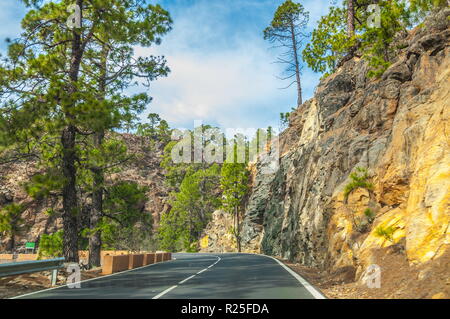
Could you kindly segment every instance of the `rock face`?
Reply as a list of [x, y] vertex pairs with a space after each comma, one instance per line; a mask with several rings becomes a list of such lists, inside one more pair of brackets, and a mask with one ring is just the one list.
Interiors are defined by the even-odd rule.
[[[347, 62], [332, 75], [320, 82], [314, 98], [305, 103], [290, 116], [290, 126], [280, 137], [280, 169], [272, 175], [262, 174], [261, 163], [255, 167], [253, 187], [247, 207], [243, 227], [243, 248], [248, 251], [256, 251], [324, 269], [336, 269], [349, 266], [355, 268], [357, 279], [361, 278], [367, 266], [377, 262], [374, 252], [388, 246], [405, 256], [410, 264], [419, 264], [439, 259], [450, 246], [450, 48], [449, 9], [445, 9], [427, 21], [422, 28], [417, 28], [403, 39], [408, 45], [398, 53], [397, 59], [379, 80], [366, 77], [368, 66], [363, 60], [355, 58]], [[367, 168], [373, 187], [373, 201], [367, 189], [358, 189], [350, 194], [348, 201], [344, 201], [344, 189], [350, 180], [348, 175], [358, 167]], [[359, 227], [355, 227], [354, 217], [360, 218], [365, 208], [370, 208], [375, 214], [374, 219]], [[391, 229], [389, 236], [380, 236], [380, 229]]]
[[201, 250], [203, 252], [218, 252], [222, 253], [231, 252], [235, 252], [237, 248], [236, 242], [231, 230], [233, 226], [233, 217], [232, 215], [221, 210], [216, 210], [212, 215], [212, 221], [208, 225], [204, 232], [208, 234], [207, 243], [208, 243], [207, 247], [202, 247]]
[[[23, 183], [27, 182], [38, 170], [32, 161], [6, 164], [0, 167], [0, 207], [8, 203], [24, 204], [28, 207], [22, 215], [27, 231], [23, 231], [15, 238], [17, 246], [29, 242], [37, 242], [42, 234], [50, 234], [62, 228], [62, 222], [60, 215], [62, 205], [60, 201], [51, 199], [41, 200], [34, 200], [27, 196], [23, 188]], [[167, 201], [169, 192], [164, 183], [164, 176], [163, 171], [160, 167], [160, 163], [164, 145], [157, 144], [150, 151], [148, 141], [144, 138], [129, 134], [123, 134], [119, 137], [127, 144], [129, 152], [138, 158], [121, 164], [118, 172], [107, 177], [111, 183], [116, 180], [137, 182], [140, 186], [148, 186], [149, 190], [147, 194], [149, 199], [145, 205], [145, 209], [153, 215], [154, 227], [158, 227], [161, 214], [171, 209]], [[2, 237], [0, 232], [0, 251], [10, 249], [10, 237]], [[80, 216], [79, 221], [80, 225], [87, 225], [86, 217]], [[46, 213], [52, 207], [57, 213], [50, 215]]]

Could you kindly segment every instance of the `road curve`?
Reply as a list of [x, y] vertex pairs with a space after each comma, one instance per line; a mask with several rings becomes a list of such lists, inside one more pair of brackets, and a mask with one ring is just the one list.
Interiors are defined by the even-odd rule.
[[269, 257], [260, 255], [230, 253], [226, 254], [178, 253], [172, 255], [176, 259], [169, 262], [159, 263], [125, 272], [81, 282], [81, 287], [71, 289], [66, 286], [54, 288], [17, 297], [27, 299], [170, 299], [306, 299], [321, 298], [321, 294], [296, 275], [285, 268], [277, 261]]

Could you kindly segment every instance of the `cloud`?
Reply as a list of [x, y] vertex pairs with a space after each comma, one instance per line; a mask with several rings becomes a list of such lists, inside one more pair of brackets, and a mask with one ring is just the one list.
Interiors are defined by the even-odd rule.
[[252, 110], [269, 108], [269, 101], [283, 99], [286, 93], [277, 91], [277, 81], [274, 75], [279, 71], [270, 63], [272, 56], [254, 42], [244, 44], [226, 51], [213, 54], [205, 54], [186, 52], [167, 56], [173, 71], [168, 78], [160, 80], [153, 85], [152, 90], [155, 99], [152, 108], [163, 115], [169, 122], [182, 125], [197, 119], [212, 122], [229, 127], [233, 125], [256, 125], [267, 116], [267, 110], [260, 114], [247, 114]]
[[[277, 52], [269, 49], [270, 45], [262, 39], [262, 31], [270, 22], [276, 9], [283, 1], [279, 0], [162, 0], [154, 2], [160, 3], [169, 10], [174, 20], [174, 28], [164, 39], [162, 45], [154, 48], [137, 48], [136, 55], [165, 55], [172, 71], [168, 77], [154, 82], [149, 93], [155, 99], [143, 116], [151, 112], [158, 112], [174, 127], [192, 127], [194, 119], [224, 127], [253, 127], [278, 126], [279, 113], [289, 111], [296, 103], [295, 86], [285, 91], [278, 88], [288, 85], [275, 77], [282, 72], [281, 65], [273, 64]], [[6, 45], [2, 40], [8, 37], [15, 38], [20, 34], [20, 21], [24, 16], [26, 11], [20, 1], [1, 1], [0, 18], [3, 26], [0, 30], [0, 51], [4, 52]], [[310, 11], [310, 29], [314, 26], [321, 15], [325, 14], [329, 6], [328, 1], [307, 0], [302, 2], [306, 9]], [[311, 97], [320, 76], [305, 67], [302, 78], [304, 99]], [[129, 93], [147, 90], [144, 88], [132, 88]]]
[[[273, 63], [277, 53], [269, 49], [270, 45], [262, 39], [262, 31], [270, 21], [276, 8], [282, 1], [206, 1], [199, 0], [187, 7], [167, 3], [169, 10], [174, 18], [174, 28], [160, 47], [148, 49], [141, 48], [137, 50], [137, 54], [158, 54], [165, 55], [172, 71], [168, 78], [162, 79], [154, 83], [149, 93], [155, 98], [146, 113], [157, 112], [174, 127], [191, 127], [195, 119], [224, 127], [255, 127], [278, 126], [279, 113], [289, 111], [296, 103], [296, 92], [294, 86], [287, 90], [278, 89], [288, 84], [276, 78], [282, 71], [281, 66]], [[302, 77], [304, 98], [311, 97], [320, 76], [305, 68]], [[312, 26], [327, 9], [329, 4], [317, 5], [314, 1], [309, 1], [304, 5], [308, 10], [312, 8], [311, 16]]]

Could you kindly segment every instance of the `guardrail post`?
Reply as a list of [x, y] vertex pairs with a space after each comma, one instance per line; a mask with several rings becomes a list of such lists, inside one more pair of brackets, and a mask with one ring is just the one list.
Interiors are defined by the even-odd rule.
[[52, 269], [51, 280], [51, 286], [55, 286], [56, 285], [57, 279], [58, 269], [54, 269], [53, 271]]

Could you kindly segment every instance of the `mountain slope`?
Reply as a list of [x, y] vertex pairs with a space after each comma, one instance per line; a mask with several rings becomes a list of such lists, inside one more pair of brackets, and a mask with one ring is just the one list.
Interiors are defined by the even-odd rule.
[[[362, 281], [369, 265], [378, 264], [387, 275], [397, 270], [393, 264], [383, 262], [384, 257], [392, 253], [392, 260], [400, 256], [401, 265], [422, 267], [420, 271], [429, 273], [421, 278], [432, 282], [437, 291], [429, 291], [429, 297], [445, 289], [444, 295], [448, 296], [449, 261], [450, 185], [450, 48], [449, 9], [444, 9], [395, 43], [400, 47], [397, 58], [380, 79], [367, 79], [368, 66], [364, 60], [355, 58], [347, 62], [332, 75], [321, 81], [313, 98], [305, 103], [290, 116], [290, 126], [280, 137], [281, 158], [279, 171], [272, 175], [263, 175], [260, 162], [255, 168], [254, 181], [243, 224], [243, 246], [246, 251], [259, 252], [276, 256], [333, 273], [341, 270], [349, 273], [349, 279]], [[349, 176], [358, 168], [366, 169], [373, 189], [357, 188], [346, 199], [345, 188], [352, 181]], [[207, 234], [212, 238], [219, 227], [209, 226]], [[444, 271], [433, 273], [433, 267], [444, 267]], [[364, 213], [368, 208], [373, 215], [368, 218]], [[217, 243], [211, 242], [210, 246], [215, 247]]]

